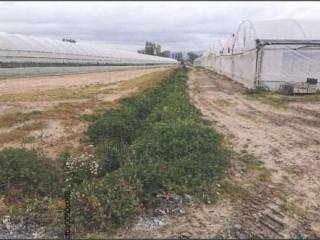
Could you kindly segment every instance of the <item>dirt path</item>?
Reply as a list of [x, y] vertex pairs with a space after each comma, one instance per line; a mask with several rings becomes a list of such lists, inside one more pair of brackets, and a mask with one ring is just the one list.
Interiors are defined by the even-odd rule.
[[[189, 84], [192, 98], [195, 104], [207, 118], [217, 123], [219, 130], [226, 135], [236, 153], [240, 155], [245, 153], [258, 159], [266, 170], [270, 177], [264, 181], [260, 181], [257, 187], [250, 191], [250, 196], [242, 205], [235, 219], [237, 231], [230, 229], [231, 236], [240, 237], [249, 237], [256, 236], [272, 238], [302, 237], [306, 236], [313, 237], [320, 233], [320, 129], [319, 108], [314, 106], [318, 106], [320, 102], [293, 104], [284, 109], [250, 99], [243, 94], [244, 89], [239, 85], [220, 75], [201, 69], [196, 69], [191, 72]], [[232, 161], [231, 178], [243, 186], [251, 177], [241, 173], [241, 161], [236, 158]]]
[[223, 133], [235, 152], [231, 165], [228, 180], [232, 183], [222, 187], [221, 192], [225, 191], [230, 193], [213, 204], [196, 204], [185, 208], [179, 213], [172, 216], [166, 215], [153, 221], [149, 219], [147, 222], [142, 220], [130, 230], [121, 231], [116, 237], [179, 238], [212, 238], [216, 237], [227, 238], [302, 238], [306, 237], [313, 238], [320, 237], [320, 135], [319, 102], [297, 102], [284, 109], [250, 98], [244, 94], [245, 89], [240, 85], [230, 80], [225, 77], [204, 69], [193, 69], [190, 74], [189, 83], [190, 95], [193, 102], [201, 111], [205, 118], [213, 122], [218, 130]]

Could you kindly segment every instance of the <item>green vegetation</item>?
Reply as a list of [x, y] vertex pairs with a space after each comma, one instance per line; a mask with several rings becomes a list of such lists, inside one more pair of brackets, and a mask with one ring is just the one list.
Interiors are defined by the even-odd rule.
[[298, 205], [295, 201], [291, 200], [286, 200], [286, 202], [281, 205], [281, 209], [290, 215], [290, 216], [294, 216], [294, 215], [302, 217], [303, 216], [305, 216], [306, 212], [306, 210]]
[[[213, 185], [223, 177], [228, 164], [228, 151], [223, 145], [221, 136], [201, 118], [199, 111], [190, 103], [186, 85], [187, 73], [186, 69], [176, 69], [155, 86], [144, 91], [141, 95], [128, 98], [123, 101], [122, 107], [109, 111], [98, 118], [96, 122], [89, 127], [88, 134], [92, 142], [96, 145], [97, 151], [95, 157], [100, 167], [96, 177], [92, 178], [86, 178], [73, 188], [72, 206], [77, 210], [73, 213], [76, 220], [77, 230], [84, 227], [87, 231], [103, 231], [110, 228], [131, 223], [143, 208], [148, 208], [156, 206], [158, 202], [157, 195], [173, 191], [178, 194], [188, 193], [206, 201], [212, 195], [211, 190]], [[80, 199], [76, 196], [85, 196]]]
[[216, 192], [218, 192], [222, 198], [227, 198], [231, 200], [231, 201], [246, 200], [250, 197], [250, 191], [244, 187], [243, 187], [239, 184], [234, 182], [229, 179], [223, 179], [222, 181], [218, 183], [216, 188]]
[[34, 110], [36, 111], [26, 112], [12, 112], [4, 114], [0, 117], [0, 128], [3, 127], [10, 127], [16, 124], [22, 123], [26, 121], [28, 121], [41, 114], [41, 113], [42, 112]]
[[235, 104], [227, 100], [222, 98], [217, 98], [219, 99], [214, 100], [213, 103], [218, 105], [221, 106], [226, 107], [234, 105]]
[[58, 192], [59, 178], [59, 172], [50, 165], [45, 157], [40, 155], [33, 151], [20, 148], [6, 148], [0, 151], [0, 181], [1, 185], [0, 190], [0, 194], [6, 196], [6, 198], [15, 200], [17, 198], [35, 196], [43, 197], [44, 196], [56, 196]]
[[61, 88], [46, 90], [37, 91], [22, 93], [4, 94], [0, 96], [1, 100], [6, 102], [37, 101], [50, 101], [59, 100], [82, 99], [87, 99], [92, 97], [98, 94], [105, 94], [109, 92], [107, 88], [108, 84], [102, 85], [91, 85], [83, 87], [65, 88]]
[[248, 100], [257, 100], [263, 103], [271, 105], [275, 107], [285, 109], [287, 108], [289, 103], [310, 102], [319, 102], [320, 100], [320, 93], [304, 95], [296, 95], [290, 96], [286, 95], [282, 95], [276, 92], [271, 92], [264, 89], [264, 88], [259, 87], [255, 89], [250, 89], [246, 90], [245, 94]]
[[84, 100], [94, 98], [98, 95], [103, 95], [116, 93], [120, 93], [121, 91], [132, 90], [136, 87], [142, 90], [150, 86], [159, 79], [167, 74], [169, 70], [165, 70], [152, 73], [137, 77], [133, 79], [117, 82], [92, 84], [83, 86], [64, 88], [64, 87], [53, 89], [41, 90], [29, 92], [2, 94], [0, 96], [0, 100], [6, 102], [22, 102], [26, 101], [31, 102], [41, 101], [74, 100]]
[[257, 159], [256, 158], [255, 156], [246, 152], [244, 152], [240, 155], [239, 156], [239, 160], [240, 160], [246, 164], [247, 169], [251, 172], [252, 176], [256, 176], [256, 183], [260, 184], [259, 183], [259, 181], [266, 182], [268, 182], [269, 181], [271, 176], [271, 172], [263, 166], [263, 162]]
[[266, 93], [269, 91], [267, 89], [261, 86], [259, 86], [253, 89], [247, 89], [245, 90], [245, 94], [250, 95], [254, 95]]
[[[121, 106], [110, 110], [104, 113], [96, 112], [91, 115], [82, 115], [81, 119], [85, 121], [95, 121], [89, 128], [87, 133], [91, 142], [96, 146], [95, 155], [72, 156], [67, 152], [62, 153], [59, 161], [64, 163], [64, 171], [48, 164], [48, 160], [42, 155], [30, 150], [9, 148], [0, 151], [0, 195], [5, 196], [7, 202], [13, 203], [10, 207], [10, 214], [20, 216], [26, 216], [38, 223], [52, 229], [61, 235], [63, 228], [63, 194], [65, 190], [70, 191], [71, 202], [72, 226], [73, 233], [79, 236], [111, 230], [117, 227], [130, 224], [146, 209], [152, 209], [160, 204], [158, 194], [165, 194], [172, 192], [179, 194], [190, 194], [200, 200], [208, 202], [217, 198], [216, 186], [224, 177], [228, 165], [229, 152], [223, 142], [222, 136], [216, 132], [208, 122], [202, 119], [199, 111], [190, 103], [187, 88], [187, 69], [176, 69], [152, 86], [143, 91], [142, 94], [124, 99]], [[24, 142], [33, 142], [32, 137], [25, 136]], [[33, 213], [49, 215], [45, 220]], [[38, 128], [38, 125], [24, 126], [28, 128]], [[70, 109], [67, 105], [66, 111]]]
[[0, 196], [5, 204], [6, 209], [3, 213], [9, 213], [12, 221], [25, 225], [30, 224], [40, 227], [42, 226], [46, 227], [46, 231], [52, 231], [53, 236], [62, 236], [63, 230], [63, 216], [64, 202], [62, 198], [62, 188], [63, 178], [60, 170], [50, 165], [48, 159], [32, 150], [28, 150], [23, 148], [6, 148], [0, 151]]

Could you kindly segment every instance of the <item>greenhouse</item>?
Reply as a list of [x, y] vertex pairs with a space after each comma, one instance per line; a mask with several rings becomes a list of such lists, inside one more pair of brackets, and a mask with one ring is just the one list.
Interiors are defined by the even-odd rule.
[[[18, 72], [18, 69], [30, 69], [28, 71], [39, 71], [39, 67], [56, 67], [56, 69], [64, 68], [68, 67], [74, 71], [81, 68], [88, 69], [92, 67], [97, 70], [97, 66], [103, 67], [118, 66], [140, 66], [169, 65], [178, 63], [174, 59], [156, 56], [146, 55], [124, 50], [112, 49], [101, 44], [85, 43], [73, 42], [43, 38], [20, 35], [16, 34], [0, 33], [0, 74], [6, 74], [9, 72]], [[34, 68], [36, 70], [30, 70]]]
[[212, 69], [221, 74], [225, 75], [249, 88], [253, 88], [261, 86], [271, 90], [278, 90], [283, 84], [312, 84], [316, 90], [320, 88], [319, 82], [320, 74], [320, 30], [317, 26], [320, 24], [320, 20], [274, 20], [270, 21], [260, 21], [256, 22], [246, 21], [242, 22], [233, 36], [222, 44], [216, 44], [200, 58], [194, 63]]

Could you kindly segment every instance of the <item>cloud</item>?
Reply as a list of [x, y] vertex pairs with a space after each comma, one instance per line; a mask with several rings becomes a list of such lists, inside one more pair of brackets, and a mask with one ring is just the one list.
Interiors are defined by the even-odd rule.
[[162, 45], [163, 49], [178, 50], [202, 50], [212, 45], [214, 39], [228, 37], [236, 30], [239, 23], [243, 20], [261, 20], [283, 18], [314, 18], [320, 10], [320, 2], [0, 2], [0, 31], [48, 37], [59, 39], [63, 37], [71, 37], [81, 41], [101, 41], [111, 44], [121, 45], [125, 48], [135, 50], [143, 47], [145, 41], [154, 41]]

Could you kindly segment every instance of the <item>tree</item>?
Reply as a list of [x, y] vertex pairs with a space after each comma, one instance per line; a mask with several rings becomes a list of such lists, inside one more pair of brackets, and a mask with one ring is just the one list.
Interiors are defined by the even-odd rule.
[[76, 40], [69, 38], [71, 39], [63, 38], [62, 41], [65, 42], [76, 43]]
[[154, 55], [154, 51], [155, 53], [154, 48], [154, 44], [150, 42], [147, 41], [145, 45], [145, 54], [152, 55]]
[[157, 56], [161, 56], [170, 58], [171, 54], [171, 52], [167, 50], [162, 52], [161, 49], [161, 45], [159, 44], [154, 43], [150, 42], [147, 41], [145, 44], [145, 48], [141, 50], [137, 50], [138, 53], [143, 54], [153, 55]]
[[158, 43], [155, 48], [156, 52], [156, 54], [154, 55], [161, 56], [161, 47]]
[[167, 50], [165, 51], [164, 51], [160, 54], [164, 57], [170, 58], [171, 54], [171, 52]]
[[192, 52], [188, 52], [188, 56], [191, 63], [193, 64], [194, 60], [199, 57], [199, 55]]
[[182, 52], [174, 52], [176, 53], [172, 53], [172, 58], [177, 60], [178, 61], [182, 61], [183, 57], [183, 56]]

